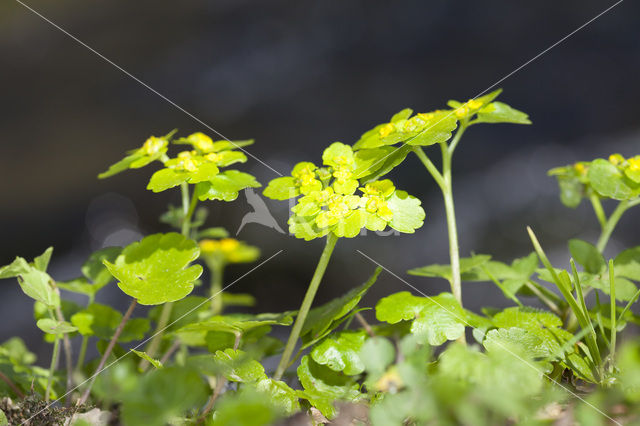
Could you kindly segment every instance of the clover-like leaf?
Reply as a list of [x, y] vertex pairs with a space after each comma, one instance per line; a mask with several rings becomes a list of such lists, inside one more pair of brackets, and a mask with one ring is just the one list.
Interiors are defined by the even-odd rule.
[[196, 185], [196, 192], [197, 196], [201, 201], [208, 200], [215, 200], [232, 201], [238, 198], [239, 191], [248, 188], [255, 188], [261, 186], [252, 175], [235, 170], [230, 170], [220, 173], [206, 181], [202, 181]]
[[141, 305], [153, 305], [180, 300], [186, 296], [193, 290], [194, 282], [202, 273], [201, 265], [187, 266], [199, 256], [199, 248], [195, 242], [177, 233], [155, 234], [147, 237], [126, 247], [113, 263], [104, 261], [111, 274], [118, 280], [118, 287], [128, 295], [138, 300]]
[[359, 353], [367, 337], [365, 331], [361, 330], [359, 331], [344, 331], [327, 337], [320, 343], [314, 347], [310, 354], [314, 361], [321, 365], [325, 365], [335, 371], [342, 371], [347, 375], [356, 375], [362, 373], [365, 367], [359, 356]]
[[368, 290], [376, 281], [382, 269], [378, 267], [367, 281], [361, 285], [351, 290], [340, 298], [334, 299], [323, 305], [310, 310], [302, 329], [301, 334], [304, 342], [321, 338], [334, 322], [339, 320], [356, 308], [361, 299]]
[[412, 321], [411, 332], [422, 342], [427, 342], [431, 345], [438, 346], [449, 340], [455, 340], [464, 334], [466, 321], [464, 312], [451, 293], [443, 293], [434, 297], [422, 297], [414, 296], [408, 292], [399, 292], [381, 299], [376, 306], [376, 316], [378, 320], [393, 324], [403, 321]]

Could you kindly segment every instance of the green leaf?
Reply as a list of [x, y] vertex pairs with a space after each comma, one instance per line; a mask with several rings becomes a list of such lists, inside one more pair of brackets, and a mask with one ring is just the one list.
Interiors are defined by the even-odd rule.
[[425, 217], [425, 213], [421, 206], [420, 200], [414, 197], [409, 195], [404, 191], [397, 190], [387, 201], [387, 205], [393, 213], [393, 217], [389, 224], [390, 227], [400, 232], [407, 233], [412, 233], [423, 225], [423, 221]]
[[640, 246], [630, 248], [618, 254], [614, 260], [614, 271], [617, 276], [628, 278], [636, 281], [640, 281]]
[[217, 175], [206, 182], [201, 182], [196, 185], [196, 192], [198, 199], [202, 201], [207, 200], [214, 200], [233, 201], [237, 198], [241, 190], [251, 187], [253, 188], [261, 186], [252, 175], [234, 170], [228, 170]]
[[188, 324], [177, 331], [181, 332], [214, 331], [236, 334], [243, 334], [253, 329], [265, 326], [276, 325], [291, 325], [293, 320], [291, 311], [283, 313], [265, 313], [256, 315], [244, 314], [234, 314], [222, 316], [215, 316], [199, 322]]
[[47, 269], [52, 255], [53, 250], [53, 246], [46, 249], [46, 250], [43, 254], [35, 258], [34, 259], [34, 267], [39, 270], [45, 273]]
[[113, 280], [113, 278], [103, 263], [104, 259], [110, 262], [114, 262], [115, 260], [122, 251], [122, 247], [108, 247], [99, 250], [91, 254], [87, 260], [82, 266], [81, 270], [83, 275], [90, 280], [96, 285], [101, 287], [107, 284]]
[[[412, 269], [406, 272], [411, 275], [429, 277], [439, 277], [451, 281], [452, 277], [451, 266], [449, 265], [435, 264]], [[460, 270], [461, 274], [477, 269], [487, 263], [491, 259], [491, 255], [473, 255], [472, 257], [460, 259]], [[484, 280], [485, 276], [481, 278]]]
[[77, 331], [77, 328], [73, 326], [69, 323], [65, 321], [57, 321], [50, 318], [44, 318], [37, 321], [36, 326], [46, 333], [54, 335], [57, 335], [69, 333]]
[[246, 383], [254, 383], [267, 378], [264, 368], [258, 361], [249, 358], [245, 352], [229, 348], [222, 351], [217, 351], [214, 356], [215, 361], [222, 367], [222, 374], [230, 381]]
[[229, 237], [229, 232], [225, 228], [221, 227], [213, 227], [202, 230], [198, 231], [198, 238], [225, 238]]
[[359, 353], [359, 357], [364, 366], [366, 371], [371, 374], [381, 373], [392, 363], [395, 358], [395, 347], [388, 339], [376, 336], [368, 339], [366, 341], [362, 346]]
[[48, 274], [30, 266], [29, 272], [24, 272], [18, 275], [18, 282], [22, 290], [25, 294], [33, 299], [41, 302], [50, 307], [54, 308], [60, 306], [60, 298], [58, 292], [56, 292], [50, 284], [52, 280]]
[[453, 131], [457, 126], [457, 119], [455, 114], [450, 111], [439, 111], [427, 114], [430, 117], [423, 126], [423, 129], [405, 141], [407, 144], [413, 146], [427, 146], [445, 142], [449, 140]]
[[0, 426], [8, 426], [9, 424], [6, 416], [3, 410], [0, 409]]
[[[207, 298], [200, 296], [195, 296], [191, 295], [173, 303], [171, 313], [166, 331], [168, 332], [172, 332], [181, 328], [189, 324], [197, 322], [202, 315], [210, 310], [210, 304]], [[149, 319], [158, 323], [163, 309], [162, 306], [155, 306], [149, 312]]]
[[[122, 319], [122, 314], [109, 306], [96, 303], [93, 303], [85, 309], [77, 313], [70, 317], [71, 322], [83, 336], [95, 336], [104, 340], [110, 340], [115, 332]], [[144, 338], [144, 336], [150, 329], [150, 323], [148, 319], [140, 318], [135, 318], [127, 321], [117, 342], [127, 342]]]
[[324, 415], [330, 418], [334, 417], [336, 412], [335, 408], [332, 404], [337, 400], [341, 400], [354, 401], [360, 398], [361, 394], [358, 390], [359, 386], [352, 378], [338, 373], [325, 366], [318, 364], [307, 355], [301, 359], [301, 363], [297, 370], [298, 377], [304, 389], [301, 395], [320, 411]]
[[143, 351], [139, 351], [134, 349], [130, 349], [131, 353], [132, 352], [142, 359], [147, 361], [157, 369], [165, 368], [164, 367], [162, 363], [162, 362], [158, 360], [153, 358]]
[[172, 366], [161, 369], [155, 369], [142, 376], [137, 385], [122, 396], [122, 419], [125, 424], [134, 425], [163, 426], [170, 422], [174, 417], [183, 415], [194, 407], [203, 406], [209, 394], [209, 390], [198, 371]]
[[358, 169], [356, 172], [358, 173], [357, 177], [364, 184], [378, 180], [403, 162], [407, 156], [413, 149], [410, 145], [405, 144], [398, 147], [381, 147], [374, 150], [361, 150], [356, 153], [356, 162], [359, 157], [368, 156], [367, 151], [376, 151], [378, 158], [377, 162], [368, 170], [364, 169]]
[[574, 260], [582, 266], [586, 272], [593, 274], [598, 274], [603, 272], [607, 266], [604, 258], [596, 247], [588, 242], [577, 239], [571, 239], [569, 242], [569, 249]]
[[87, 279], [82, 277], [68, 281], [64, 282], [57, 282], [57, 286], [61, 289], [74, 293], [81, 294], [85, 295], [91, 298], [95, 297], [95, 295], [104, 285], [96, 285], [89, 283]]
[[[134, 164], [140, 164], [144, 162], [146, 157], [142, 153], [135, 153], [127, 156], [123, 159], [112, 165], [111, 165], [107, 171], [99, 174], [97, 178], [102, 179], [115, 175], [131, 168], [132, 169]], [[148, 161], [150, 162], [154, 160]]]
[[285, 413], [292, 414], [300, 409], [297, 392], [288, 386], [285, 382], [276, 380], [269, 378], [265, 378], [257, 382], [255, 386], [258, 391], [261, 392], [269, 398], [273, 404]]
[[446, 340], [455, 340], [464, 334], [466, 322], [464, 312], [451, 293], [443, 293], [434, 297], [422, 297], [414, 296], [407, 292], [399, 292], [381, 299], [376, 306], [376, 316], [378, 320], [394, 324], [404, 320], [412, 321], [411, 332], [422, 342], [427, 342], [431, 345], [436, 346], [443, 344]]
[[473, 123], [503, 123], [526, 124], [531, 124], [527, 114], [513, 108], [506, 104], [499, 102], [493, 102], [478, 111], [477, 116]]
[[300, 190], [294, 177], [286, 176], [285, 177], [281, 177], [271, 180], [263, 192], [263, 196], [277, 200], [285, 200], [296, 197], [300, 195]]
[[227, 392], [223, 394], [216, 406], [215, 417], [212, 425], [237, 426], [266, 426], [275, 424], [278, 419], [285, 416], [285, 412], [275, 405], [270, 398], [265, 398], [264, 393], [248, 387], [244, 387], [238, 392]]
[[113, 263], [104, 261], [111, 274], [117, 279], [119, 288], [128, 295], [138, 300], [138, 304], [153, 305], [180, 300], [186, 296], [193, 290], [194, 282], [202, 273], [201, 265], [187, 266], [193, 261], [198, 258], [199, 250], [195, 242], [177, 233], [155, 234], [147, 237], [126, 247]]
[[352, 148], [348, 145], [344, 144], [340, 142], [334, 142], [328, 147], [324, 150], [322, 156], [323, 164], [334, 167], [338, 167], [343, 164], [334, 160], [337, 158], [341, 158], [345, 159], [348, 163], [353, 161], [353, 152]]
[[603, 159], [596, 159], [590, 165], [588, 171], [588, 177], [591, 185], [600, 195], [618, 200], [625, 200], [638, 196], [638, 185], [631, 181], [614, 165], [608, 161]]
[[4, 266], [0, 268], [0, 279], [11, 278], [16, 277], [22, 274], [29, 272], [31, 268], [27, 261], [21, 257], [17, 257], [11, 264]]
[[147, 189], [157, 193], [180, 185], [188, 181], [190, 177], [190, 173], [186, 171], [169, 168], [164, 168], [159, 170], [153, 174], [147, 186]]
[[339, 320], [356, 308], [361, 299], [368, 290], [376, 281], [383, 268], [378, 267], [367, 281], [363, 284], [351, 290], [343, 296], [333, 300], [323, 305], [310, 310], [301, 331], [300, 337], [309, 334], [307, 341], [322, 337], [323, 333], [330, 328], [333, 322]]
[[530, 359], [543, 358], [549, 356], [548, 351], [543, 345], [543, 340], [534, 334], [524, 329], [516, 327], [489, 330], [483, 342], [484, 347], [490, 352], [497, 350], [512, 350], [516, 347], [518, 353], [525, 353]]
[[576, 208], [581, 202], [585, 192], [585, 184], [578, 179], [573, 177], [558, 176], [557, 178], [560, 191], [561, 202], [566, 206], [570, 208]]
[[335, 371], [341, 371], [348, 375], [357, 375], [363, 372], [365, 367], [359, 356], [359, 353], [365, 341], [366, 337], [365, 331], [343, 331], [325, 338], [322, 342], [314, 347], [310, 354], [314, 361], [321, 365], [325, 365]]

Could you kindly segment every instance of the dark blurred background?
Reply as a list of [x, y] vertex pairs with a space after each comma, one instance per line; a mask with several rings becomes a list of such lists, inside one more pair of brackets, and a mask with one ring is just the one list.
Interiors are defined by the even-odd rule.
[[[352, 144], [363, 132], [407, 105], [421, 112], [443, 107], [449, 98], [465, 100], [476, 95], [614, 3], [590, 0], [520, 2], [414, 1], [386, 2], [356, 1], [310, 2], [237, 0], [164, 2], [28, 0], [27, 4], [230, 139], [256, 138], [250, 152], [285, 175], [296, 161], [320, 161], [321, 150], [334, 140]], [[17, 254], [30, 259], [52, 244], [55, 250], [49, 273], [59, 281], [73, 278], [90, 252], [106, 245], [125, 245], [147, 234], [169, 230], [157, 219], [168, 203], [179, 203], [178, 190], [157, 194], [144, 190], [153, 166], [98, 182], [96, 175], [151, 135], [161, 135], [177, 127], [182, 134], [209, 130], [14, 0], [0, 2], [0, 86], [1, 92], [0, 141], [0, 264], [9, 263]], [[465, 135], [455, 158], [455, 189], [462, 254], [487, 253], [504, 262], [532, 251], [524, 226], [531, 225], [560, 266], [568, 262], [565, 240], [576, 236], [594, 242], [600, 229], [587, 204], [574, 211], [561, 206], [555, 181], [545, 175], [548, 168], [619, 152], [626, 156], [640, 153], [640, 80], [640, 3], [627, 0], [500, 84], [504, 91], [500, 99], [530, 114], [533, 126], [487, 125], [474, 127]], [[355, 251], [359, 249], [430, 295], [447, 289], [446, 282], [406, 276], [407, 269], [432, 263], [448, 263], [447, 238], [441, 196], [417, 159], [411, 156], [391, 176], [398, 186], [421, 198], [428, 216], [424, 227], [414, 234], [397, 237], [366, 237], [340, 241], [317, 299], [318, 303], [340, 295], [366, 279], [375, 266]], [[307, 243], [251, 223], [237, 237], [261, 247], [265, 259], [282, 248], [284, 252], [234, 285], [232, 291], [256, 294], [260, 312], [298, 308], [322, 248], [322, 241]], [[32, 301], [22, 294], [14, 279], [0, 282], [1, 342], [15, 334], [24, 335], [33, 351], [47, 351], [32, 320]], [[234, 203], [208, 202], [211, 212], [208, 224], [225, 226], [234, 234], [249, 207], [243, 195]], [[636, 211], [624, 217], [610, 244], [609, 255], [640, 241]], [[477, 283], [464, 288], [466, 306], [507, 305], [491, 284]], [[388, 293], [409, 289], [390, 274], [383, 274], [363, 303], [369, 305]], [[100, 293], [98, 300], [124, 310], [128, 301], [114, 285]], [[277, 174], [252, 159], [240, 168], [254, 174], [264, 185]], [[281, 226], [286, 227], [287, 202], [268, 202]], [[250, 269], [250, 264], [228, 270], [228, 283]]]

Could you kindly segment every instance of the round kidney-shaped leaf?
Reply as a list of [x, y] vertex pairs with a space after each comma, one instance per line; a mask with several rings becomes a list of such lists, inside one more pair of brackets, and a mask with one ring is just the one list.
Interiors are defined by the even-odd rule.
[[203, 273], [200, 265], [187, 266], [199, 256], [199, 248], [195, 242], [177, 233], [151, 235], [126, 247], [113, 263], [103, 261], [109, 271], [118, 281], [119, 288], [125, 293], [144, 305], [155, 305], [179, 300], [190, 294], [194, 287], [194, 281]]

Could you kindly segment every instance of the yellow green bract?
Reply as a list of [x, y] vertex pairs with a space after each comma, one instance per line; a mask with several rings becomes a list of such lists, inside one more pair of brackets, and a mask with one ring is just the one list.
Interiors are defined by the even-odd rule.
[[239, 263], [252, 262], [258, 259], [260, 255], [260, 250], [256, 247], [232, 238], [224, 238], [219, 240], [213, 239], [204, 239], [199, 242], [201, 256], [205, 258], [212, 257], [220, 258], [224, 263]]

